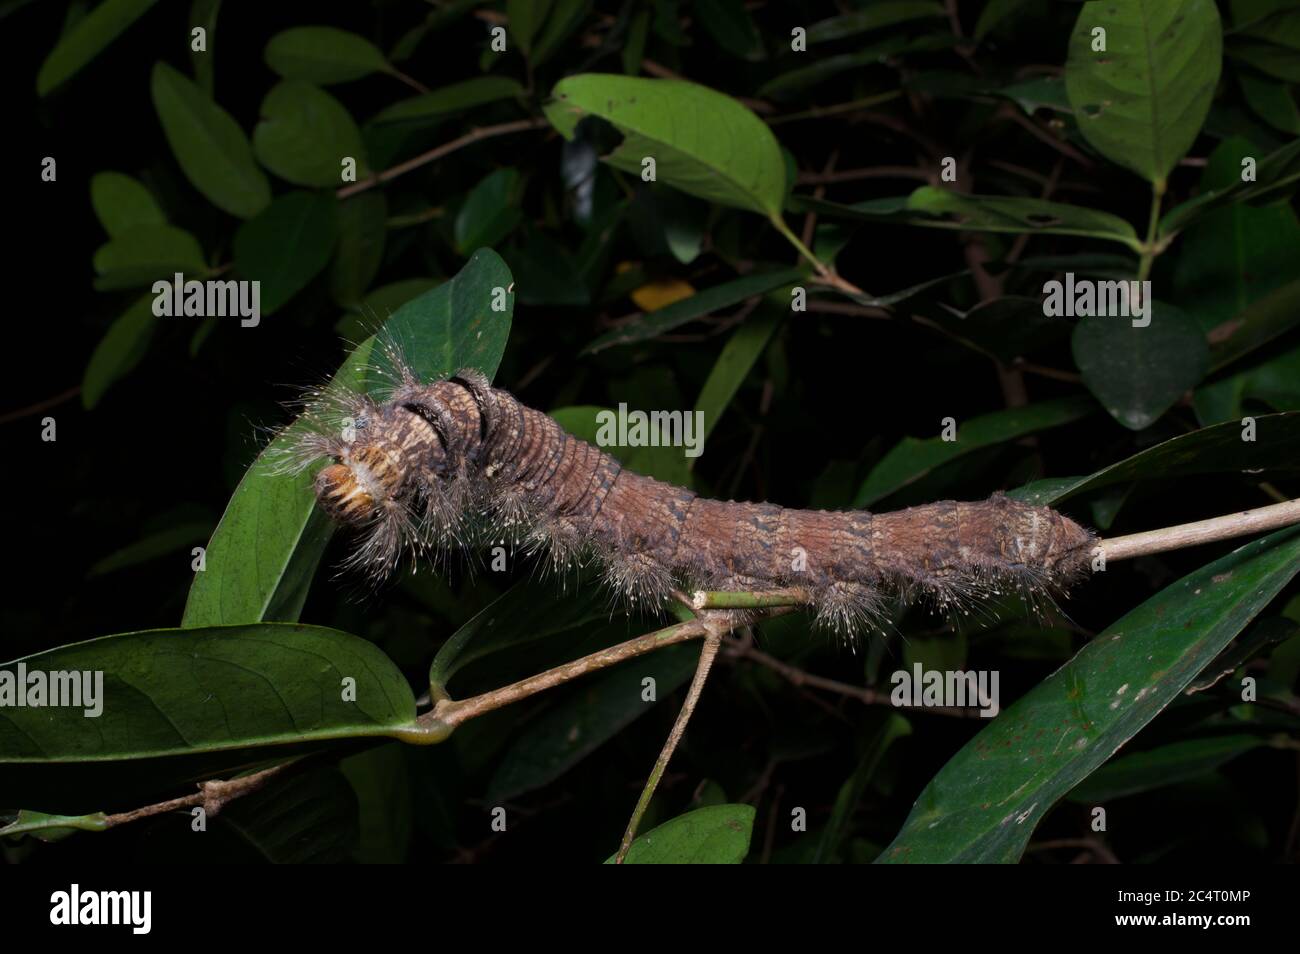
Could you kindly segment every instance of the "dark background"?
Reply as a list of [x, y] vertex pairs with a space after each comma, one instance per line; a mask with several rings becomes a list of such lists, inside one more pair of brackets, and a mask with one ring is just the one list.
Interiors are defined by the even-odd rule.
[[[149, 98], [149, 71], [159, 58], [188, 74], [188, 3], [162, 2], [56, 94], [38, 101], [33, 77], [62, 29], [65, 3], [9, 4], [0, 23], [0, 52], [10, 92], [5, 110], [6, 381], [0, 415], [5, 454], [6, 597], [0, 607], [5, 659], [109, 633], [178, 625], [191, 575], [188, 546], [109, 573], [91, 572], [96, 563], [158, 529], [186, 522], [213, 526], [268, 428], [288, 420], [282, 404], [335, 368], [346, 348], [334, 326], [342, 311], [318, 280], [250, 335], [228, 320], [191, 356], [194, 319], [164, 319], [143, 361], [88, 412], [75, 392], [97, 340], [138, 292], [94, 292], [91, 254], [106, 238], [89, 205], [89, 177], [107, 168], [139, 176], [217, 261], [228, 260], [233, 220], [204, 202], [179, 172]], [[965, 419], [1006, 406], [993, 364], [916, 322], [812, 312], [789, 319], [730, 407], [695, 468], [697, 491], [795, 506], [844, 507], [873, 462], [904, 436], [932, 436], [941, 417]], [[555, 781], [511, 801], [522, 819], [505, 839], [487, 832], [482, 795], [510, 735], [536, 713], [584, 691], [577, 684], [470, 725], [453, 746], [399, 752], [412, 809], [409, 841], [389, 856], [476, 861], [600, 860], [612, 850], [681, 698], [657, 706]], [[884, 712], [793, 687], [743, 661], [721, 664], [655, 804], [660, 820], [722, 793], [758, 805], [753, 858], [800, 860], [800, 845], [783, 821], [797, 804], [819, 825]], [[688, 326], [677, 339], [578, 355], [610, 320], [638, 310], [625, 297], [578, 307], [519, 304], [497, 383], [540, 409], [579, 404], [688, 408], [726, 338], [715, 322]], [[1127, 821], [1107, 841], [1122, 860], [1295, 860], [1296, 753], [1265, 747], [1194, 780], [1149, 791], [1122, 802]], [[1020, 125], [996, 119], [994, 104], [914, 96], [877, 111], [889, 124], [859, 113], [774, 127], [804, 173], [820, 171], [834, 150], [839, 169], [924, 163], [918, 141], [945, 155], [972, 155], [970, 191], [1006, 192], [1009, 173], [988, 161], [997, 158], [1046, 174], [1060, 156]], [[971, 500], [1045, 476], [1083, 475], [1197, 426], [1190, 407], [1178, 406], [1147, 430], [1132, 434], [1101, 411], [1068, 427], [972, 455], [887, 499], [881, 510], [948, 496]], [[436, 646], [506, 585], [453, 564], [445, 591], [433, 595], [406, 581], [374, 592], [321, 571], [302, 618], [372, 638], [420, 685]], [[223, 3], [216, 33], [216, 100], [249, 131], [275, 75], [261, 58], [267, 39], [288, 26], [327, 22], [390, 45], [425, 15], [424, 4], [241, 3]], [[479, 144], [397, 181], [395, 192], [451, 203], [492, 169], [511, 164], [528, 171], [524, 218], [572, 250], [583, 234], [571, 220], [552, 227], [546, 207], [563, 201], [560, 137], [547, 129]], [[892, 838], [924, 783], [981, 726], [920, 712], [864, 793], [841, 857], [865, 861]], [[884, 293], [967, 267], [959, 232], [859, 229], [836, 263], [860, 287]], [[1110, 534], [1154, 528], [1266, 503], [1250, 479], [1229, 476], [1144, 482], [1127, 498]], [[1225, 544], [1138, 561], [1082, 588], [1068, 605], [1074, 648], [1162, 586], [1231, 548]], [[902, 652], [899, 636], [848, 646], [800, 621], [760, 630], [760, 644], [818, 674], [861, 685], [866, 665], [893, 669]], [[724, 54], [683, 4], [684, 47], [652, 34], [646, 56], [697, 82], [746, 98], [777, 69], [771, 59], [752, 64]], [[176, 857], [188, 819], [165, 818], [55, 845], [5, 849], [12, 861]], [[1074, 4], [1031, 4], [1000, 30], [983, 67], [1008, 74], [1024, 64], [1062, 64]], [[403, 69], [433, 88], [479, 74], [485, 24], [470, 14], [426, 38]], [[841, 102], [892, 87], [905, 70], [961, 67], [943, 50], [855, 71], [769, 104], [777, 114]], [[1098, 160], [1087, 170], [1067, 164], [1057, 198], [1139, 219], [1149, 202], [1143, 181]], [[392, 240], [375, 286], [410, 277], [449, 277], [463, 264], [435, 223]], [[725, 263], [707, 250], [688, 267], [650, 249], [628, 227], [617, 234], [610, 255], [706, 287], [730, 275]], [[714, 210], [713, 241], [738, 242], [754, 261], [794, 263], [790, 246], [751, 216]], [[1003, 700], [1012, 700], [1065, 661], [984, 650], [974, 631], [968, 666], [1001, 669]], [[536, 104], [563, 74], [620, 70], [619, 59], [572, 40], [536, 76]], [[835, 4], [762, 4], [751, 12], [771, 50], [790, 29], [837, 13]], [[359, 120], [410, 92], [383, 75], [329, 88]], [[452, 118], [403, 151], [403, 157], [477, 126], [527, 115], [514, 103]], [[202, 857], [184, 841], [187, 861], [257, 858], [236, 832], [218, 822]], [[827, 196], [843, 202], [908, 192], [921, 182], [882, 178], [832, 185]], [[1066, 803], [1049, 815], [1036, 840], [1086, 835], [1085, 809]], [[971, 282], [959, 279], [935, 290], [934, 300], [967, 308], [979, 298]], [[1140, 747], [1171, 737], [1186, 718], [1170, 710], [1133, 743]], [[1079, 386], [1035, 376], [1026, 381], [1031, 401], [1079, 392]], [[621, 5], [599, 2], [580, 32], [601, 35]], [[1098, 249], [1084, 240], [1035, 238], [1035, 253]], [[355, 857], [355, 846], [320, 837], [323, 861]], [[1036, 358], [1044, 365], [1073, 370], [1067, 341]], [[1200, 170], [1178, 168], [1170, 192], [1190, 195]], [[1029, 862], [1070, 862], [1075, 851], [1030, 849]], [[39, 441], [41, 416], [57, 418], [58, 442]], [[58, 182], [40, 182], [40, 159], [57, 157]], [[331, 781], [307, 783], [304, 798], [328, 798]], [[902, 622], [905, 634], [936, 625], [917, 613]], [[1065, 508], [1083, 523], [1093, 522], [1086, 499]], [[337, 538], [326, 561], [333, 567], [347, 542]], [[510, 263], [519, 236], [497, 248]], [[761, 411], [765, 381], [775, 389], [768, 411]], [[1041, 277], [1009, 291], [1034, 295]], [[628, 637], [653, 624], [627, 619]], [[1204, 157], [1215, 144], [1208, 136], [1192, 152]]]

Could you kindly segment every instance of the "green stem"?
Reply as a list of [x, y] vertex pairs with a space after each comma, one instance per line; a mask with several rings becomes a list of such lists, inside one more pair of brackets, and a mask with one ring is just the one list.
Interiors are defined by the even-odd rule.
[[428, 94], [431, 90], [419, 81], [401, 71], [395, 67], [391, 67], [385, 70], [388, 74], [421, 94]]
[[767, 591], [697, 591], [693, 596], [692, 605], [695, 610], [712, 609], [745, 609], [801, 605], [808, 602], [808, 594], [800, 587]]
[[830, 274], [832, 270], [817, 258], [813, 252], [791, 231], [780, 215], [775, 213], [770, 216], [770, 220], [774, 226], [794, 247], [801, 255], [809, 261], [820, 275], [826, 276]]
[[837, 289], [851, 297], [858, 296], [865, 297], [866, 293], [862, 289], [839, 276], [832, 267], [825, 264], [791, 231], [779, 214], [772, 214], [769, 219], [781, 235], [795, 247], [798, 252], [812, 264], [817, 274], [815, 281]]
[[1143, 281], [1148, 279], [1155, 258], [1159, 253], [1156, 240], [1162, 199], [1167, 187], [1166, 181], [1162, 178], [1153, 183], [1151, 207], [1146, 240], [1142, 247], [1138, 275], [1138, 281]]

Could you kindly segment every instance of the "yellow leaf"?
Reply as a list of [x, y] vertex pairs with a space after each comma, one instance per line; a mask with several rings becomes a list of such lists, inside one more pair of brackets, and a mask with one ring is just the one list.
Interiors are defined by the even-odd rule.
[[634, 303], [644, 311], [649, 312], [660, 309], [686, 298], [693, 296], [696, 292], [692, 285], [680, 279], [670, 278], [652, 281], [631, 292], [630, 296]]

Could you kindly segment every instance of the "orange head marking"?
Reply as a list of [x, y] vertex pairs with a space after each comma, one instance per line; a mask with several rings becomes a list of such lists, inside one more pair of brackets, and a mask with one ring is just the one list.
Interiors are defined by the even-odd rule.
[[341, 522], [356, 525], [364, 523], [374, 516], [377, 508], [395, 498], [401, 481], [401, 469], [392, 451], [372, 442], [347, 451], [339, 461], [322, 469], [315, 479], [315, 490], [318, 501], [331, 517]]
[[337, 463], [323, 468], [315, 478], [315, 491], [318, 502], [331, 518], [343, 523], [356, 524], [365, 522], [373, 512], [374, 500], [362, 487], [352, 469], [345, 464]]

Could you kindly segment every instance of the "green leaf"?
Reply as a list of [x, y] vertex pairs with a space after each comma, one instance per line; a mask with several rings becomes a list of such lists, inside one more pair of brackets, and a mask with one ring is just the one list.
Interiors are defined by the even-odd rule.
[[[213, 529], [211, 521], [183, 522], [169, 526], [162, 530], [149, 534], [96, 562], [87, 573], [87, 579], [150, 561], [205, 542]], [[184, 559], [189, 563], [189, 554]]]
[[878, 860], [889, 863], [1014, 862], [1020, 857], [1041, 817], [1061, 798], [1106, 761], [1172, 701], [1300, 570], [1300, 528], [1293, 527], [1252, 542], [1169, 586], [1099, 634], [1068, 663], [1015, 702], [948, 761], [919, 796], [900, 833]]
[[741, 0], [695, 0], [692, 10], [701, 24], [725, 52], [742, 59], [753, 60], [762, 58], [764, 50], [760, 34]]
[[67, 81], [98, 55], [129, 27], [155, 4], [158, 0], [104, 0], [63, 35], [41, 65], [36, 82], [37, 95], [43, 97]]
[[1263, 40], [1246, 37], [1230, 36], [1224, 49], [1227, 55], [1238, 61], [1242, 62], [1268, 76], [1289, 83], [1300, 83], [1300, 51]]
[[1247, 71], [1238, 71], [1237, 77], [1244, 97], [1253, 111], [1272, 126], [1293, 136], [1300, 135], [1300, 112], [1288, 85], [1259, 77]]
[[338, 205], [338, 239], [329, 277], [331, 293], [335, 301], [342, 305], [355, 304], [362, 299], [381, 267], [387, 235], [386, 225], [388, 206], [385, 194], [377, 189], [350, 196]]
[[[1162, 192], [1166, 177], [1191, 147], [1209, 111], [1222, 65], [1222, 31], [1214, 0], [1129, 0], [1121, 4], [1109, 0], [1096, 0], [1084, 4], [1071, 35], [1065, 85], [1081, 134], [1104, 156], [1155, 183]], [[1094, 29], [1104, 30], [1104, 50], [1094, 51]]]
[[1272, 291], [1251, 304], [1211, 332], [1211, 370], [1216, 371], [1231, 364], [1245, 355], [1271, 342], [1300, 323], [1300, 278]]
[[478, 247], [493, 247], [503, 240], [516, 228], [523, 216], [521, 205], [523, 182], [517, 168], [503, 168], [488, 174], [471, 189], [456, 217], [454, 225], [454, 239], [457, 252], [464, 256]]
[[106, 829], [106, 815], [102, 812], [77, 816], [55, 815], [26, 810], [21, 810], [15, 813], [0, 813], [0, 837], [28, 835], [41, 841], [52, 842], [65, 838], [79, 831], [101, 831]]
[[414, 278], [400, 281], [381, 286], [369, 292], [359, 304], [349, 307], [349, 314], [345, 315], [335, 327], [341, 332], [350, 332], [345, 336], [354, 339], [367, 336], [371, 330], [407, 302], [429, 290], [438, 286], [441, 282], [428, 278]]
[[449, 85], [418, 96], [399, 101], [384, 109], [373, 118], [372, 123], [386, 123], [425, 120], [442, 117], [505, 99], [520, 97], [524, 91], [523, 86], [512, 78], [500, 76], [483, 76]]
[[299, 81], [284, 81], [273, 87], [262, 102], [260, 110], [261, 120], [253, 132], [253, 152], [262, 165], [282, 179], [301, 186], [337, 187], [342, 183], [343, 159], [355, 160], [357, 179], [366, 179], [370, 174], [360, 131], [346, 109], [331, 95], [311, 84]]
[[622, 63], [625, 75], [637, 75], [640, 71], [643, 59], [650, 25], [651, 11], [643, 8], [634, 13], [628, 31], [622, 53]]
[[641, 175], [645, 158], [655, 158], [657, 179], [690, 194], [723, 205], [757, 212], [778, 221], [785, 192], [785, 168], [779, 147], [769, 128], [744, 106], [720, 92], [686, 81], [638, 78], [612, 74], [584, 74], [565, 78], [556, 85], [544, 110], [550, 123], [568, 139], [573, 139], [578, 121], [591, 114], [609, 122], [625, 136], [621, 144], [602, 159], [616, 168]]
[[82, 404], [88, 410], [93, 409], [113, 383], [127, 375], [139, 364], [147, 350], [159, 320], [152, 312], [153, 295], [145, 295], [137, 300], [115, 320], [93, 351], [82, 379]]
[[[749, 852], [755, 810], [752, 806], [739, 804], [723, 804], [697, 809], [676, 817], [635, 839], [626, 855], [625, 864], [740, 864]], [[614, 863], [612, 855], [605, 863]]]
[[590, 12], [590, 0], [555, 0], [552, 13], [533, 45], [532, 58], [534, 67], [539, 66], [551, 57], [565, 40], [586, 20]]
[[854, 498], [853, 509], [866, 508], [931, 472], [938, 467], [971, 452], [1080, 419], [1093, 411], [1095, 405], [1088, 398], [1074, 397], [1003, 410], [980, 416], [958, 424], [956, 441], [944, 441], [941, 436], [925, 439], [906, 437], [892, 448], [870, 472]]
[[1007, 18], [1010, 14], [1014, 13], [1021, 7], [1025, 5], [1026, 0], [990, 0], [981, 12], [974, 29], [974, 37], [977, 41], [981, 41]]
[[847, 205], [801, 196], [792, 196], [790, 204], [793, 211], [813, 212], [831, 217], [886, 224], [893, 223], [978, 232], [1072, 235], [1118, 242], [1140, 252], [1141, 244], [1132, 226], [1124, 220], [1110, 213], [1044, 200], [1018, 197], [966, 195], [930, 186], [922, 186], [907, 197], [894, 197]]
[[1241, 423], [1237, 421], [1209, 427], [1165, 441], [1086, 477], [1049, 479], [1035, 482], [1011, 492], [1009, 496], [1033, 505], [1053, 505], [1080, 494], [1127, 481], [1157, 478], [1166, 479], [1216, 473], [1280, 471], [1293, 472], [1300, 468], [1300, 413], [1291, 412], [1256, 417], [1257, 441], [1243, 441]]
[[1172, 306], [1161, 302], [1150, 302], [1149, 325], [1136, 327], [1129, 318], [1111, 316], [1084, 318], [1076, 324], [1072, 338], [1073, 356], [1087, 387], [1117, 422], [1132, 430], [1142, 430], [1156, 420], [1202, 380], [1209, 367], [1209, 352], [1204, 333], [1196, 321]]
[[779, 307], [763, 307], [737, 328], [723, 347], [701, 390], [694, 409], [703, 414], [704, 432], [698, 439], [702, 441], [708, 437], [778, 329], [789, 309]]
[[[1300, 225], [1292, 208], [1282, 204], [1260, 208], [1238, 203], [1208, 212], [1183, 234], [1172, 277], [1178, 303], [1208, 331], [1238, 315], [1249, 305], [1300, 274]], [[1239, 155], [1248, 154], [1252, 147], [1242, 138], [1223, 142], [1211, 156], [1201, 179], [1202, 191], [1226, 188], [1240, 178]]]
[[499, 759], [485, 798], [496, 805], [554, 781], [642, 715], [652, 710], [654, 703], [643, 700], [643, 679], [654, 678], [656, 699], [665, 699], [692, 678], [699, 656], [699, 646], [673, 645], [619, 665], [609, 672], [576, 686], [562, 701], [538, 716], [531, 716]]
[[[1008, 366], [1017, 358], [1053, 344], [1069, 336], [1070, 324], [1060, 320], [1045, 320], [1043, 299], [1037, 298], [1006, 296], [978, 304], [964, 315], [954, 315], [947, 308], [934, 310], [927, 317], [946, 333], [976, 351], [993, 357]], [[1129, 268], [1124, 278], [1133, 273]]]
[[1069, 801], [1092, 805], [1190, 780], [1215, 769], [1241, 754], [1263, 746], [1266, 741], [1256, 736], [1241, 734], [1228, 734], [1182, 740], [1152, 749], [1126, 754], [1108, 762], [1079, 784], [1069, 795]]
[[405, 32], [393, 46], [390, 55], [393, 60], [400, 61], [408, 59], [413, 55], [427, 35], [449, 25], [463, 21], [473, 8], [482, 4], [484, 0], [450, 0], [432, 9], [423, 20]]
[[465, 666], [505, 649], [513, 650], [525, 644], [577, 628], [586, 623], [609, 616], [608, 597], [601, 587], [581, 582], [572, 586], [557, 587], [553, 581], [528, 581], [514, 586], [467, 622], [443, 644], [431, 664], [429, 678], [435, 697], [445, 696], [449, 682]]
[[1137, 249], [1137, 235], [1127, 221], [1105, 212], [1045, 200], [1017, 197], [967, 195], [924, 185], [908, 196], [906, 212], [931, 217], [931, 221], [922, 221], [914, 215], [911, 223], [970, 231], [1070, 235], [1116, 241]]
[[[407, 682], [395, 665], [373, 643], [332, 629], [294, 624], [257, 625], [145, 631], [104, 637], [53, 649], [0, 666], [16, 680], [20, 663], [29, 677], [34, 672], [102, 672], [101, 714], [88, 719], [86, 706], [0, 707], [0, 764], [104, 761], [188, 754], [319, 740], [394, 735], [415, 721], [415, 702]], [[343, 679], [356, 680], [355, 701], [343, 701]]]
[[507, 0], [506, 11], [510, 34], [526, 57], [529, 54], [533, 38], [541, 26], [546, 20], [551, 8], [552, 0]]
[[185, 230], [169, 225], [137, 225], [119, 234], [96, 250], [93, 262], [95, 270], [100, 276], [96, 287], [102, 290], [113, 290], [150, 284], [157, 279], [172, 279], [177, 271], [192, 277], [206, 274], [208, 270], [202, 249], [195, 237]]
[[1214, 424], [1226, 421], [1240, 422], [1245, 415], [1244, 401], [1253, 400], [1265, 403], [1277, 410], [1300, 410], [1300, 346], [1241, 373], [1199, 388], [1195, 395], [1194, 404], [1198, 419], [1204, 425]]
[[905, 35], [893, 36], [862, 48], [856, 52], [817, 57], [810, 60], [809, 64], [781, 74], [762, 84], [757, 91], [759, 97], [778, 96], [817, 85], [846, 72], [861, 72], [872, 66], [889, 66], [894, 58], [909, 52], [925, 52], [949, 48], [955, 43], [952, 35], [932, 34], [915, 37]]
[[[1241, 147], [1237, 155], [1238, 175], [1232, 179], [1231, 184], [1215, 189], [1210, 189], [1170, 210], [1160, 221], [1159, 234], [1166, 237], [1174, 235], [1200, 216], [1230, 203], [1248, 202], [1254, 205], [1264, 204], [1286, 195], [1300, 178], [1300, 138], [1259, 159], [1255, 154], [1257, 149]], [[1242, 177], [1246, 170], [1247, 159], [1253, 168], [1254, 178], [1247, 182]], [[1238, 139], [1230, 139], [1221, 148], [1227, 149], [1227, 143], [1243, 143]]]
[[[293, 477], [277, 473], [269, 460], [294, 436], [291, 431], [275, 440], [252, 465], [237, 488], [207, 548], [205, 571], [195, 575], [182, 624], [188, 627], [235, 623], [251, 623], [266, 619], [296, 619], [332, 528], [314, 501], [311, 471]], [[508, 337], [514, 296], [506, 294], [504, 313], [490, 310], [494, 287], [508, 288], [512, 280], [503, 261], [492, 251], [480, 250], [453, 279], [405, 303], [384, 323], [381, 334], [402, 346], [409, 364], [425, 379], [448, 375], [463, 367], [476, 367], [490, 375], [494, 374]], [[336, 375], [334, 385], [356, 389], [374, 386], [363, 370], [370, 361], [374, 337], [362, 342]]]
[[[1277, 8], [1234, 29], [1227, 38], [1227, 54], [1266, 74], [1288, 82], [1300, 82], [1300, 10], [1290, 4], [1279, 4]], [[1239, 22], [1244, 18], [1239, 12], [1236, 18]]]
[[[490, 249], [483, 248], [476, 251], [457, 275], [432, 291], [416, 298], [399, 308], [384, 330], [387, 337], [399, 346], [407, 362], [426, 378], [446, 377], [463, 368], [476, 367], [490, 378], [495, 375], [510, 334], [515, 294], [508, 291], [513, 282], [509, 269], [499, 255]], [[378, 355], [378, 366], [383, 368], [387, 359]], [[503, 304], [503, 311], [494, 310], [494, 303]]]
[[133, 228], [143, 226], [160, 226], [166, 224], [166, 218], [151, 194], [138, 180], [121, 173], [108, 171], [95, 174], [91, 180], [91, 199], [95, 214], [109, 236], [115, 238]]
[[583, 349], [584, 354], [592, 353], [611, 347], [651, 339], [696, 319], [798, 281], [804, 273], [799, 268], [791, 268], [756, 272], [707, 289], [687, 298], [647, 314], [638, 321], [599, 336]]
[[943, 5], [933, 0], [878, 0], [867, 7], [814, 23], [807, 31], [807, 39], [809, 43], [829, 42], [909, 21], [921, 19], [939, 19], [946, 16]]
[[1045, 76], [1032, 78], [993, 90], [993, 94], [1013, 101], [1028, 115], [1032, 115], [1038, 108], [1047, 108], [1060, 113], [1071, 114], [1073, 111], [1068, 99], [1063, 78], [1058, 76]]
[[214, 826], [232, 831], [254, 854], [254, 859], [272, 864], [339, 864], [349, 861], [359, 842], [358, 799], [345, 776], [334, 766], [316, 765], [299, 774], [283, 775], [272, 779], [260, 790], [233, 801], [223, 809]]
[[896, 712], [890, 712], [868, 740], [857, 766], [850, 778], [839, 789], [832, 811], [812, 859], [813, 863], [825, 863], [833, 860], [846, 834], [853, 814], [882, 760], [894, 742], [911, 734], [912, 728], [908, 720]]
[[215, 80], [215, 35], [217, 20], [221, 5], [221, 0], [192, 0], [189, 17], [189, 25], [192, 37], [194, 28], [203, 28], [206, 33], [206, 50], [190, 49], [190, 58], [197, 85], [209, 96], [213, 95]]
[[151, 84], [152, 98], [170, 147], [190, 183], [217, 207], [239, 218], [250, 218], [266, 207], [271, 197], [269, 182], [255, 163], [248, 140], [234, 119], [190, 80], [168, 65], [160, 62], [154, 65]]
[[663, 229], [663, 238], [668, 250], [678, 262], [687, 266], [697, 259], [702, 249], [707, 228], [710, 209], [707, 205], [687, 198], [679, 193], [665, 190], [662, 195], [656, 197], [656, 207]]
[[368, 40], [354, 33], [328, 26], [302, 26], [284, 30], [271, 38], [264, 51], [264, 58], [270, 68], [284, 78], [324, 85], [352, 81], [376, 72], [389, 71], [390, 67], [382, 52]]
[[260, 281], [260, 310], [262, 315], [274, 314], [326, 267], [333, 250], [337, 225], [336, 202], [332, 193], [312, 193], [298, 191], [279, 196], [262, 212], [242, 225], [235, 234], [233, 248], [235, 270], [243, 279]]
[[405, 862], [409, 853], [411, 833], [414, 824], [411, 780], [404, 748], [400, 743], [387, 743], [341, 761], [338, 766], [353, 788], [358, 805], [360, 828], [356, 862], [363, 864], [400, 864]]

